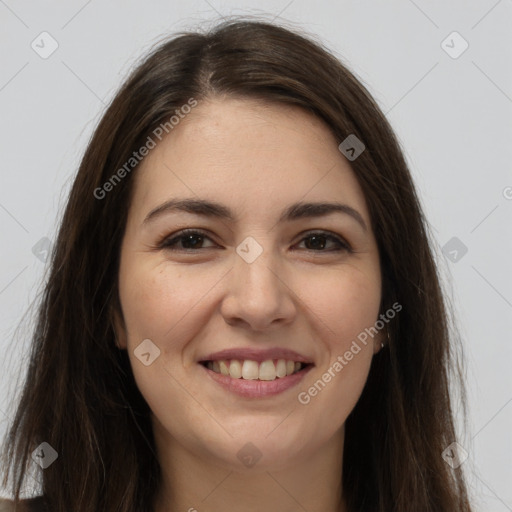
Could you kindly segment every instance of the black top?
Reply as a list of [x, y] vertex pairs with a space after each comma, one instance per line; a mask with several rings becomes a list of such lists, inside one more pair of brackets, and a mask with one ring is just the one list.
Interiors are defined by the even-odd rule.
[[[45, 500], [43, 496], [33, 498], [21, 500], [17, 510], [21, 512], [48, 512], [46, 505]], [[15, 510], [13, 501], [4, 499], [0, 499], [0, 512], [14, 512]]]

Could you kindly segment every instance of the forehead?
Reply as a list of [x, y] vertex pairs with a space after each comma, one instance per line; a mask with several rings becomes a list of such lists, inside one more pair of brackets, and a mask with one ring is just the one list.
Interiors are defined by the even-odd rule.
[[147, 210], [173, 196], [197, 196], [229, 203], [236, 210], [261, 214], [275, 211], [284, 203], [291, 203], [298, 200], [343, 200], [360, 209], [363, 216], [367, 218], [364, 197], [349, 163], [338, 149], [338, 143], [329, 128], [317, 117], [297, 107], [246, 99], [218, 99], [201, 102], [171, 130], [141, 163], [135, 177], [135, 190], [132, 207], [137, 210]]

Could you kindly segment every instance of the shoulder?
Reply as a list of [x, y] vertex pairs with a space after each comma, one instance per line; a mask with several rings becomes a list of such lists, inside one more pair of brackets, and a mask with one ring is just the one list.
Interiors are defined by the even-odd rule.
[[0, 498], [0, 512], [10, 512], [14, 510], [14, 502], [10, 500], [4, 498]]
[[16, 512], [46, 512], [47, 510], [44, 504], [44, 498], [40, 497], [22, 500], [21, 499], [20, 505], [15, 509], [14, 501], [8, 500], [10, 499], [0, 498], [0, 512], [14, 512], [16, 509]]
[[10, 500], [2, 498], [0, 498], [0, 512], [10, 512], [14, 510], [14, 502]]

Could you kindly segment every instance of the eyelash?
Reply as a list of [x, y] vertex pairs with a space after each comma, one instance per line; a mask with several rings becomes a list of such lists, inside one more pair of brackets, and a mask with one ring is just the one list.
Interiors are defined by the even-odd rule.
[[[176, 249], [175, 244], [187, 236], [196, 235], [213, 241], [206, 233], [200, 230], [192, 229], [185, 229], [167, 238], [165, 238], [158, 244], [158, 248], [178, 252], [185, 252], [190, 253], [202, 250], [211, 249], [212, 247], [204, 249]], [[352, 253], [353, 251], [349, 244], [342, 238], [329, 232], [323, 231], [313, 231], [305, 234], [301, 241], [316, 236], [320, 236], [328, 240], [338, 243], [340, 247], [338, 249], [330, 250], [322, 250], [306, 249], [308, 252], [321, 253], [343, 252], [344, 251]]]

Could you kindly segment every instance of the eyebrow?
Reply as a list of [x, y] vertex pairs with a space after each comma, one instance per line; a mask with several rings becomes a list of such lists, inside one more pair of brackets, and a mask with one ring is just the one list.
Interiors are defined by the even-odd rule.
[[[146, 224], [160, 216], [172, 212], [185, 212], [206, 217], [216, 218], [233, 222], [236, 222], [236, 217], [228, 207], [216, 202], [202, 199], [190, 198], [184, 198], [182, 199], [171, 199], [158, 206], [150, 211], [143, 221], [143, 225]], [[306, 218], [315, 218], [325, 216], [334, 213], [342, 213], [350, 216], [358, 222], [365, 231], [369, 230], [361, 214], [356, 210], [348, 205], [336, 202], [298, 202], [287, 207], [282, 213], [278, 222], [283, 222], [296, 220]]]

